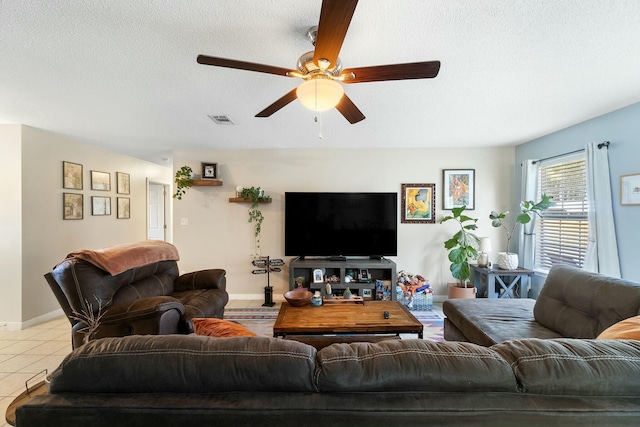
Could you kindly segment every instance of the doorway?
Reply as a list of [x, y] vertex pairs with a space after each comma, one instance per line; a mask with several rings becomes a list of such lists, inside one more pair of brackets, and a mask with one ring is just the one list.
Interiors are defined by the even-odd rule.
[[152, 182], [148, 182], [148, 196], [147, 194], [148, 205], [147, 209], [148, 213], [147, 224], [147, 238], [150, 240], [159, 240], [166, 241], [167, 237], [166, 233], [167, 229], [166, 221], [167, 217], [167, 202], [168, 186], [164, 184]]

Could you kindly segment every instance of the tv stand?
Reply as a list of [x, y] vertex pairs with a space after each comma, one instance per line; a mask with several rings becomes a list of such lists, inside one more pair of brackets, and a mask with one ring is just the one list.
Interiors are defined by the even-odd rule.
[[[354, 295], [362, 296], [366, 300], [387, 299], [396, 301], [396, 264], [392, 261], [381, 257], [377, 258], [348, 259], [343, 257], [315, 258], [307, 258], [299, 257], [291, 260], [289, 264], [289, 290], [296, 288], [296, 277], [301, 282], [303, 286], [313, 292], [319, 291], [326, 296], [326, 285], [330, 284], [333, 295], [340, 296], [348, 286]], [[317, 268], [323, 271], [323, 282], [314, 283], [314, 272]], [[380, 280], [387, 289], [386, 293], [376, 292], [376, 284]], [[368, 276], [366, 280], [359, 281], [360, 270], [367, 270]], [[351, 281], [347, 282], [345, 278], [348, 272], [353, 274]], [[328, 280], [335, 276], [335, 281]]]

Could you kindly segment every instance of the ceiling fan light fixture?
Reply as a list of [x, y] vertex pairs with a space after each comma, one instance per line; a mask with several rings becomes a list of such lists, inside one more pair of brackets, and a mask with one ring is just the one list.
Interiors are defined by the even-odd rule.
[[341, 84], [331, 79], [319, 77], [313, 78], [306, 81], [299, 86], [296, 91], [297, 97], [305, 108], [315, 111], [324, 111], [335, 107], [340, 101], [344, 94], [344, 90]]

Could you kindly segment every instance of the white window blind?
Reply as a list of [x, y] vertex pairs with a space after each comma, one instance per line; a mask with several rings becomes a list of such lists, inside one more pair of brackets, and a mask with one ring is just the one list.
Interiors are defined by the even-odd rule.
[[588, 204], [586, 186], [586, 167], [584, 154], [580, 154], [578, 159], [574, 156], [562, 159], [554, 159], [553, 163], [546, 164], [542, 161], [539, 168], [538, 183], [538, 201], [543, 193], [551, 196], [555, 205], [543, 213], [536, 221], [536, 240], [535, 269], [545, 271], [555, 264], [567, 264], [582, 267], [588, 243]]

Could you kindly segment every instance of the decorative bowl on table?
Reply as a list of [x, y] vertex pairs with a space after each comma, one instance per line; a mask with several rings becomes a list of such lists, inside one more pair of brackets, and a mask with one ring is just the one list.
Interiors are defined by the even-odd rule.
[[298, 288], [284, 293], [284, 297], [287, 302], [292, 306], [296, 306], [297, 307], [306, 305], [311, 303], [311, 298], [313, 294], [305, 288]]

